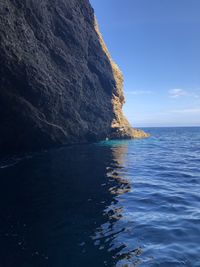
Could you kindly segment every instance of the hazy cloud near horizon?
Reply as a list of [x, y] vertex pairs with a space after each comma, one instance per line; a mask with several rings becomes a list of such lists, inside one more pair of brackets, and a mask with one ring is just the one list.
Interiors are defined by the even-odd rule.
[[188, 108], [186, 109], [174, 110], [170, 111], [171, 113], [184, 114], [200, 114], [200, 108]]
[[181, 89], [171, 89], [167, 92], [169, 92], [170, 97], [175, 98], [176, 98], [187, 95], [187, 92], [185, 90]]
[[131, 91], [127, 91], [127, 94], [130, 95], [146, 95], [153, 94], [153, 91], [149, 90], [133, 90]]
[[183, 97], [184, 96], [188, 96], [196, 98], [200, 98], [200, 89], [195, 90], [191, 90], [177, 89], [170, 89], [168, 92], [170, 96], [170, 97], [175, 98]]
[[[126, 91], [126, 95], [128, 100], [127, 107], [125, 104], [124, 110], [132, 125], [138, 127], [163, 126], [200, 126], [200, 89], [186, 89], [176, 88], [174, 89], [164, 89], [160, 90], [160, 94], [157, 96], [157, 91], [149, 90], [130, 90]], [[159, 105], [159, 110], [158, 106], [160, 98], [163, 105]], [[134, 115], [131, 114], [133, 109]], [[129, 103], [133, 103], [131, 107]], [[163, 100], [161, 99], [165, 99], [165, 103]], [[150, 101], [151, 105], [148, 105]], [[143, 105], [142, 107], [141, 102]], [[151, 104], [154, 103], [154, 105]]]

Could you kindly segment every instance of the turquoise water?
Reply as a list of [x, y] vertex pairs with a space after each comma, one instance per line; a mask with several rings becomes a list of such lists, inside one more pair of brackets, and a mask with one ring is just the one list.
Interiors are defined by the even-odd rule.
[[92, 266], [97, 267], [110, 266], [171, 267], [200, 267], [200, 128], [153, 128], [145, 129], [153, 135], [148, 139], [127, 141], [107, 141], [92, 145], [74, 146], [30, 155], [2, 158], [0, 164], [0, 177], [1, 181], [0, 194], [0, 267], [81, 267]]

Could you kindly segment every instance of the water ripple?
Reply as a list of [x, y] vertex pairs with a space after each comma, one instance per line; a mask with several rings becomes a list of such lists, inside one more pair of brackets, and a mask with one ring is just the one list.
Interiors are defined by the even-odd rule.
[[107, 141], [91, 145], [75, 146], [22, 157], [18, 156], [0, 160], [0, 176], [1, 180], [0, 199], [1, 218], [0, 223], [0, 266], [7, 267], [14, 267], [18, 266], [27, 267], [78, 267], [82, 266], [109, 267], [200, 267], [200, 173], [199, 169], [200, 157], [200, 128], [157, 128], [146, 130], [152, 134], [151, 138], [141, 140]]
[[[126, 143], [127, 147], [127, 151], [124, 156], [124, 160], [121, 164], [122, 169], [117, 173], [129, 182], [131, 186], [129, 191], [119, 196], [115, 205], [122, 207], [118, 216], [118, 220], [115, 224], [115, 228], [124, 230], [118, 233], [113, 240], [114, 244], [123, 244], [122, 253], [123, 257], [118, 257], [118, 261], [117, 266], [163, 266], [161, 267], [180, 266], [200, 266], [200, 249], [199, 245], [200, 235], [200, 174], [199, 170], [200, 154], [200, 128], [179, 128], [175, 129], [151, 129], [152, 138], [136, 142], [132, 141]], [[136, 250], [140, 250], [138, 254], [131, 253]], [[119, 147], [119, 143], [116, 143], [116, 147]]]

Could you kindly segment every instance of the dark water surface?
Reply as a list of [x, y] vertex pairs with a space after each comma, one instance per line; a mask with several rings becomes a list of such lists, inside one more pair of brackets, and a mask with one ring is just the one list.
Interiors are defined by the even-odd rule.
[[170, 267], [200, 267], [200, 128], [156, 128], [147, 130], [153, 135], [150, 139], [126, 141], [108, 141], [92, 145], [75, 146], [27, 156], [21, 159], [17, 157], [1, 160], [0, 169], [0, 267], [96, 267], [111, 266]]

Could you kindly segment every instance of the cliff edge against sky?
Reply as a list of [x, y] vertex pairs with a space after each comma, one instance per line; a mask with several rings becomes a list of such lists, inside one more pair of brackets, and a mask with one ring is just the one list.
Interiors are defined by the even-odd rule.
[[88, 0], [8, 0], [0, 2], [0, 115], [0, 151], [16, 150], [26, 150], [57, 146], [65, 144], [89, 142], [107, 138], [120, 138], [147, 137], [144, 132], [132, 129], [121, 111], [124, 103], [123, 86], [123, 76], [111, 58], [99, 32], [93, 10]]

